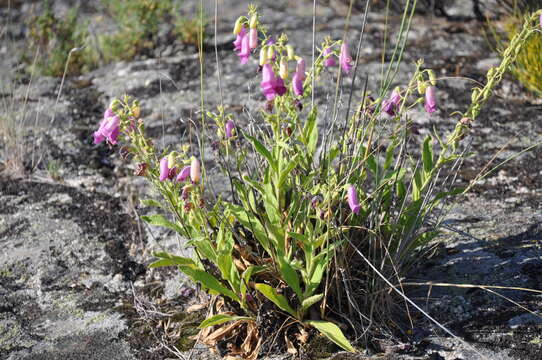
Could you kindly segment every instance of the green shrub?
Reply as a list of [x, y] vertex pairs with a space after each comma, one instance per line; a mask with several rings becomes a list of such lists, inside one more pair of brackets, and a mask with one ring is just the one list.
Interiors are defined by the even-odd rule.
[[118, 28], [116, 32], [110, 35], [103, 35], [99, 38], [104, 57], [107, 63], [118, 60], [130, 60], [138, 54], [147, 53], [154, 48], [158, 33], [160, 24], [169, 20], [173, 7], [172, 0], [103, 0], [103, 2]]
[[[46, 5], [43, 14], [31, 17], [27, 23], [29, 29], [28, 36], [30, 46], [23, 56], [23, 61], [29, 65], [30, 72], [35, 71], [47, 76], [62, 76], [65, 69], [67, 75], [76, 75], [91, 69], [96, 65], [96, 59], [87, 46], [77, 51], [71, 50], [88, 45], [88, 22], [81, 22], [78, 18], [78, 8], [73, 8], [63, 17], [59, 17], [55, 14], [50, 6]], [[37, 51], [37, 61], [33, 60]]]

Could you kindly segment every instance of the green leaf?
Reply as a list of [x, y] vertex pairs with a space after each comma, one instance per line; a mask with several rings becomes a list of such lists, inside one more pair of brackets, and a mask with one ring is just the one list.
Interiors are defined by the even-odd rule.
[[313, 305], [318, 302], [322, 299], [324, 295], [322, 294], [317, 294], [304, 299], [301, 305], [302, 311], [304, 311], [306, 310]]
[[279, 265], [279, 270], [283, 278], [286, 282], [294, 291], [298, 297], [299, 300], [302, 300], [302, 294], [299, 279], [295, 270], [291, 266], [285, 257], [278, 255]]
[[275, 160], [272, 155], [259, 140], [249, 135], [244, 132], [242, 132], [243, 136], [252, 143], [253, 146], [255, 150], [268, 160], [269, 163], [272, 168], [276, 171], [277, 169], [277, 165]]
[[233, 316], [225, 314], [218, 314], [208, 318], [201, 322], [198, 328], [204, 328], [212, 326], [219, 325], [223, 323], [231, 321], [244, 320], [253, 320], [253, 319], [249, 317], [237, 316]]
[[190, 268], [185, 266], [180, 266], [181, 271], [190, 277], [195, 281], [201, 283], [205, 287], [216, 292], [217, 293], [222, 295], [227, 296], [233, 300], [240, 302], [239, 298], [234, 292], [227, 288], [219, 281], [212, 275], [203, 270], [199, 269]]
[[192, 259], [177, 256], [164, 252], [160, 252], [152, 254], [156, 257], [161, 258], [148, 266], [154, 268], [166, 266], [187, 266], [196, 268], [197, 267], [195, 263]]
[[303, 132], [304, 137], [303, 141], [307, 147], [310, 157], [314, 156], [318, 140], [317, 114], [316, 107], [314, 107], [308, 116], [307, 121], [304, 127]]
[[168, 220], [162, 215], [158, 214], [154, 214], [156, 215], [147, 215], [141, 216], [142, 220], [143, 220], [151, 225], [165, 227], [175, 231], [180, 234], [184, 234], [184, 233], [180, 226]]
[[255, 288], [282, 310], [287, 312], [295, 318], [297, 319], [298, 317], [297, 313], [290, 306], [286, 298], [283, 296], [277, 293], [277, 291], [267, 284], [259, 284], [255, 284]]
[[424, 166], [424, 171], [427, 173], [431, 172], [433, 168], [433, 157], [432, 144], [432, 140], [431, 136], [427, 136], [424, 141], [423, 145], [422, 158]]
[[159, 202], [153, 199], [145, 199], [140, 201], [143, 206], [156, 207], [162, 207], [162, 204]]
[[318, 320], [311, 320], [305, 322], [314, 327], [324, 335], [330, 340], [345, 350], [351, 352], [356, 352], [356, 350], [350, 343], [346, 338], [338, 326], [331, 322], [324, 321]]

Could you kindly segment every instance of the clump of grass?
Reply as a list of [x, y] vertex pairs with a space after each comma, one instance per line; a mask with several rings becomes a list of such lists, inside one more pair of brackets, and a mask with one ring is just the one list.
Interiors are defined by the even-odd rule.
[[[96, 64], [96, 58], [92, 51], [88, 48], [77, 51], [70, 50], [81, 47], [87, 43], [89, 35], [87, 28], [89, 23], [83, 22], [78, 18], [78, 8], [73, 8], [63, 17], [57, 16], [47, 1], [42, 15], [33, 16], [27, 21], [28, 29], [29, 48], [23, 56], [23, 62], [29, 64], [29, 72], [35, 72], [44, 75], [61, 77], [66, 69], [66, 75], [76, 75], [93, 69]], [[33, 57], [36, 50], [39, 56], [38, 61], [34, 62]]]
[[110, 35], [103, 35], [100, 39], [100, 43], [106, 63], [118, 60], [130, 60], [138, 54], [143, 54], [147, 53], [154, 48], [156, 42], [160, 24], [171, 19], [171, 13], [173, 9], [173, 5], [172, 0], [103, 0], [106, 9], [113, 19], [118, 28], [117, 32]]

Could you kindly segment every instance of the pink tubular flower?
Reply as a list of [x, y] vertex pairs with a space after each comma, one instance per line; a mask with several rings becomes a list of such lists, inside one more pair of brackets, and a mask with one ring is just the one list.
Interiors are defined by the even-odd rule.
[[233, 42], [234, 46], [234, 51], [237, 52], [241, 51], [241, 47], [243, 38], [246, 36], [246, 28], [244, 27], [242, 27], [240, 31], [237, 35], [235, 41]]
[[305, 71], [306, 66], [305, 62], [302, 58], [298, 60], [296, 70], [292, 79], [292, 83], [293, 91], [296, 96], [301, 96], [303, 93], [303, 83], [306, 78]]
[[264, 64], [262, 68], [262, 76], [261, 89], [267, 100], [273, 100], [277, 95], [281, 96], [285, 93], [287, 89], [284, 85], [284, 81], [279, 77], [276, 77], [271, 64]]
[[120, 119], [112, 110], [108, 108], [105, 112], [103, 120], [100, 122], [99, 129], [93, 133], [94, 143], [97, 144], [107, 139], [108, 142], [113, 145], [117, 143], [117, 139], [119, 135], [120, 131]]
[[384, 101], [383, 103], [382, 110], [391, 116], [395, 116], [396, 112], [399, 108], [401, 97], [398, 91], [394, 90], [391, 95], [390, 99]]
[[236, 52], [240, 59], [241, 64], [246, 64], [250, 56], [249, 35], [248, 35], [245, 27], [243, 27], [237, 36], [234, 42], [234, 51]]
[[348, 44], [344, 43], [341, 46], [341, 50], [339, 58], [339, 61], [343, 70], [346, 74], [350, 74], [349, 73], [352, 68], [352, 59], [350, 55]]
[[249, 45], [250, 49], [253, 49], [257, 47], [258, 45], [258, 36], [257, 29], [255, 28], [251, 28], [249, 31]]
[[168, 166], [168, 160], [167, 156], [165, 157], [163, 157], [160, 162], [160, 172], [159, 179], [160, 181], [164, 181], [169, 178], [170, 169]]
[[350, 207], [351, 211], [356, 214], [359, 214], [361, 207], [358, 200], [356, 190], [354, 186], [350, 185], [347, 191], [348, 202]]
[[198, 183], [201, 177], [201, 166], [199, 160], [193, 156], [190, 168], [190, 177], [192, 182], [194, 183]]
[[336, 62], [332, 54], [332, 51], [330, 47], [324, 49], [323, 54], [325, 58], [324, 62], [323, 63], [325, 67], [331, 67], [336, 66]]
[[295, 73], [294, 74], [292, 80], [292, 85], [293, 91], [296, 96], [301, 96], [303, 93], [303, 81], [301, 78], [300, 74], [297, 72]]
[[225, 125], [225, 128], [226, 138], [231, 138], [233, 135], [233, 131], [235, 127], [235, 125], [233, 121], [232, 120], [228, 120]]
[[182, 182], [186, 180], [190, 176], [191, 168], [190, 166], [185, 166], [180, 172], [177, 176], [176, 181], [178, 182]]
[[300, 76], [303, 81], [306, 79], [306, 73], [305, 75], [306, 69], [306, 64], [304, 59], [302, 58], [300, 58], [297, 62], [296, 71]]
[[424, 106], [427, 113], [431, 114], [437, 110], [436, 99], [436, 89], [435, 87], [431, 85], [431, 86], [427, 87], [425, 95], [425, 102]]

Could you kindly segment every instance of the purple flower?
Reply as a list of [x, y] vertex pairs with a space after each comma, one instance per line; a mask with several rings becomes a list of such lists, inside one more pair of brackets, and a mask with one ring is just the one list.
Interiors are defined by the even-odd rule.
[[435, 87], [431, 85], [431, 86], [427, 87], [425, 95], [425, 102], [424, 106], [427, 113], [431, 114], [437, 110], [436, 97], [436, 89]]
[[225, 127], [226, 138], [231, 138], [233, 135], [233, 131], [235, 127], [235, 126], [234, 122], [231, 119], [226, 122]]
[[331, 67], [336, 66], [336, 61], [332, 54], [332, 51], [330, 47], [324, 49], [323, 54], [325, 58], [325, 59], [323, 62], [324, 66], [327, 67]]
[[241, 64], [246, 64], [250, 57], [250, 50], [249, 37], [246, 31], [246, 28], [243, 27], [234, 42], [234, 49], [239, 57]]
[[356, 214], [359, 214], [361, 207], [358, 200], [356, 190], [354, 186], [350, 185], [347, 191], [348, 202], [350, 207], [351, 211]]
[[305, 71], [306, 73], [306, 64], [304, 59], [302, 58], [301, 58], [297, 61], [296, 72], [302, 77], [300, 78], [304, 81], [306, 78]]
[[294, 94], [297, 96], [301, 96], [303, 93], [303, 81], [301, 78], [301, 77], [297, 71], [296, 73], [294, 73], [292, 80], [292, 85]]
[[190, 166], [185, 166], [179, 173], [177, 176], [176, 181], [178, 182], [182, 182], [186, 180], [190, 176], [191, 168]]
[[271, 64], [264, 64], [262, 68], [262, 76], [261, 89], [267, 100], [273, 100], [277, 95], [281, 96], [285, 93], [287, 89], [284, 85], [284, 81], [279, 77], [276, 77]]
[[234, 46], [234, 51], [238, 52], [241, 51], [241, 47], [243, 38], [246, 36], [246, 28], [244, 27], [242, 27], [240, 31], [237, 35], [235, 41], [233, 42]]
[[164, 181], [169, 178], [170, 170], [170, 169], [168, 166], [168, 159], [167, 157], [163, 157], [160, 162], [160, 172], [159, 179], [160, 181]]
[[542, 28], [542, 13], [540, 16], [540, 25]]
[[117, 139], [119, 135], [120, 131], [120, 120], [119, 116], [115, 115], [113, 111], [109, 108], [105, 111], [104, 118], [100, 123], [98, 130], [93, 133], [94, 143], [97, 144], [107, 139], [108, 142], [113, 145], [117, 143]]
[[292, 85], [294, 94], [297, 96], [301, 96], [303, 93], [303, 83], [306, 77], [305, 72], [305, 62], [302, 58], [298, 60], [297, 64], [296, 71], [293, 76], [292, 81]]
[[350, 74], [349, 73], [352, 68], [352, 58], [351, 58], [348, 45], [344, 42], [341, 46], [340, 56], [339, 57], [339, 61], [343, 70], [346, 74]]
[[258, 45], [258, 36], [257, 29], [255, 28], [251, 28], [249, 31], [249, 45], [250, 49], [253, 49], [257, 47]]
[[389, 99], [384, 101], [383, 104], [382, 108], [384, 112], [391, 116], [395, 116], [396, 112], [399, 108], [401, 97], [398, 91], [394, 90], [391, 95]]

